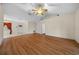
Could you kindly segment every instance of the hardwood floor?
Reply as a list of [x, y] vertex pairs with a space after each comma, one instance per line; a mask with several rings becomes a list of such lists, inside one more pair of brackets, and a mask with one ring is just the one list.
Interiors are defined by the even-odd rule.
[[70, 55], [79, 54], [79, 44], [77, 43], [73, 40], [66, 39], [54, 37], [41, 34], [33, 33], [35, 34], [31, 34], [19, 36], [10, 38], [7, 39], [9, 40], [4, 41], [2, 45], [1, 44], [0, 54], [3, 55], [3, 54], [6, 55], [64, 55], [64, 54], [66, 55]]

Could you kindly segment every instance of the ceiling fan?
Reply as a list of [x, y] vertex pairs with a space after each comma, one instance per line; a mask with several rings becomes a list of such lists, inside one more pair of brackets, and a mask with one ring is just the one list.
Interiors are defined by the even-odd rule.
[[35, 6], [32, 10], [35, 15], [40, 16], [46, 15], [44, 14], [47, 13], [48, 9], [44, 8], [44, 5], [42, 4], [36, 4], [36, 8]]
[[[54, 11], [57, 7], [57, 6], [53, 4], [43, 3], [31, 3], [30, 5], [31, 7], [28, 11], [28, 15], [35, 16], [37, 16], [42, 17], [47, 15], [48, 14], [52, 14], [50, 12], [52, 9], [53, 7]], [[51, 9], [51, 10], [50, 11], [50, 9]], [[53, 15], [54, 15], [54, 14], [53, 13]], [[56, 15], [56, 14], [55, 13], [55, 15]]]

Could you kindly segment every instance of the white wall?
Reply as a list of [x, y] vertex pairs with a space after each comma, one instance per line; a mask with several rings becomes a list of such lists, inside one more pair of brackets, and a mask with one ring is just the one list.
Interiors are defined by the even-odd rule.
[[[28, 32], [28, 21], [27, 20], [25, 21], [23, 20], [19, 21], [18, 18], [8, 17], [10, 16], [4, 16], [5, 19], [9, 20], [12, 24], [12, 34], [9, 34], [9, 30], [8, 29], [4, 27], [4, 33], [3, 31], [4, 35], [3, 34], [4, 38], [15, 36], [20, 35], [27, 34]], [[19, 27], [19, 25], [22, 25], [22, 27]]]
[[33, 33], [33, 31], [35, 31], [36, 26], [36, 22], [32, 21], [28, 21], [28, 33]]
[[[12, 21], [12, 34], [9, 34], [9, 30], [4, 29], [4, 38], [16, 36], [21, 35], [32, 33], [33, 33], [33, 32], [36, 28], [36, 22], [30, 21], [26, 21], [28, 20], [20, 22], [18, 21], [9, 20], [11, 23]], [[24, 26], [20, 28], [19, 26], [18, 28], [18, 25], [22, 25]]]
[[[13, 26], [12, 25], [13, 35], [21, 35], [29, 33], [28, 32], [28, 21], [24, 21], [26, 22], [12, 22]], [[19, 27], [19, 25], [22, 25], [22, 27]]]
[[3, 22], [2, 24], [3, 18], [3, 11], [2, 4], [0, 4], [0, 45], [2, 43], [3, 37]]
[[[4, 38], [15, 36], [26, 34], [28, 33], [28, 22], [27, 21], [25, 22], [19, 22], [11, 21], [12, 23], [12, 34], [9, 34], [9, 31], [5, 30], [4, 31]], [[22, 27], [19, 27], [19, 25], [22, 25]]]
[[72, 14], [68, 14], [60, 16], [52, 17], [46, 19], [41, 22], [45, 24], [45, 28], [46, 30], [45, 31], [47, 35], [55, 36], [59, 37], [66, 38], [74, 39], [74, 34], [75, 30], [74, 26], [75, 28], [74, 24], [75, 14], [73, 12]]
[[[6, 15], [5, 14], [4, 19], [10, 20], [8, 21], [12, 22], [12, 34], [9, 34], [9, 30], [7, 28], [6, 30], [4, 26], [4, 36], [3, 34], [4, 38], [15, 36], [22, 35], [26, 34], [33, 33], [33, 32], [36, 28], [36, 24], [37, 25], [35, 21], [23, 20], [19, 20], [17, 17], [15, 18], [11, 16]], [[23, 25], [23, 27], [18, 27], [18, 25]]]
[[75, 17], [76, 15], [75, 20], [75, 38], [78, 43], [79, 41], [79, 8], [76, 12]]

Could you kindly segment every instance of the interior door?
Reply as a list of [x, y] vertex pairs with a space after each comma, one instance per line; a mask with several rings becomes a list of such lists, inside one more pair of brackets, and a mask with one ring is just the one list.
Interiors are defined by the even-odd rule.
[[46, 24], [42, 24], [42, 33], [45, 34], [46, 33], [45, 30], [46, 32], [45, 25]]

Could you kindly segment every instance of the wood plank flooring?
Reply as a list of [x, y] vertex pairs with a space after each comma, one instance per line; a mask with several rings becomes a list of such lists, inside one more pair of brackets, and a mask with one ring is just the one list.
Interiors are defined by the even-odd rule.
[[9, 38], [7, 39], [9, 40], [4, 41], [0, 48], [0, 54], [3, 55], [74, 55], [79, 54], [79, 44], [77, 43], [73, 40], [66, 39], [54, 37], [41, 34], [33, 33], [35, 34], [29, 34], [15, 37]]

